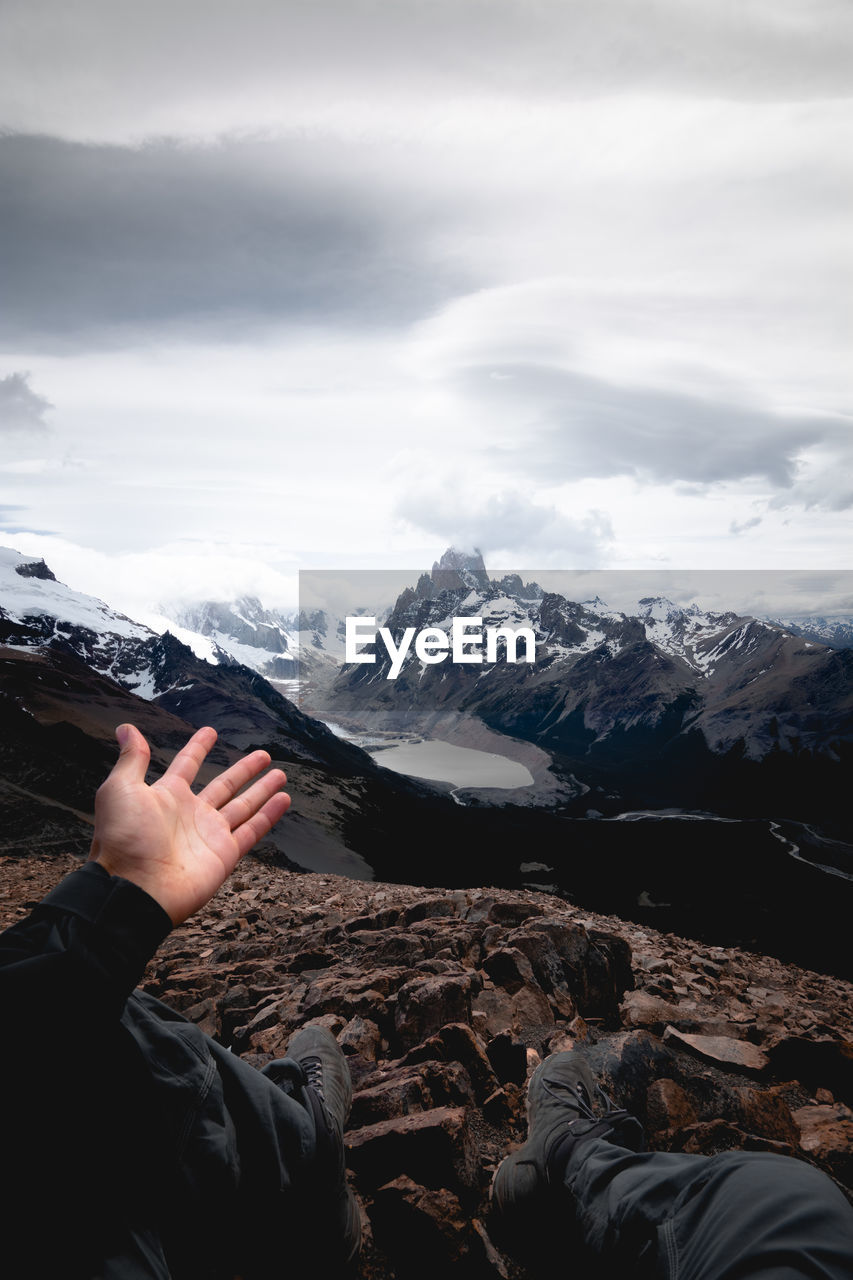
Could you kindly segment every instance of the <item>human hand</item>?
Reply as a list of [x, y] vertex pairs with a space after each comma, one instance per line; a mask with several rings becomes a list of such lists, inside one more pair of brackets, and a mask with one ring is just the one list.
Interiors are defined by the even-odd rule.
[[[115, 732], [121, 751], [117, 763], [96, 794], [95, 825], [90, 857], [104, 866], [107, 871], [136, 883], [162, 906], [176, 926], [189, 917], [215, 894], [240, 860], [289, 809], [290, 797], [280, 790], [287, 778], [278, 768], [258, 777], [270, 764], [270, 755], [257, 750], [222, 772], [196, 796], [190, 786], [217, 737], [216, 731], [208, 726], [197, 731], [175, 757], [162, 777], [149, 786], [144, 782], [151, 754], [146, 738], [132, 725], [120, 725]], [[258, 779], [242, 795], [235, 794], [253, 779]]]

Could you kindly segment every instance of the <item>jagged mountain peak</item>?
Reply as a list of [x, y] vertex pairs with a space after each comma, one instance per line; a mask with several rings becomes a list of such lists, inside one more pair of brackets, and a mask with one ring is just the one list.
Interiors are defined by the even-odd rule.
[[644, 619], [665, 621], [682, 615], [689, 611], [666, 597], [662, 596], [642, 597], [638, 602], [637, 615]]
[[531, 601], [541, 600], [544, 594], [542, 588], [535, 582], [524, 583], [519, 574], [512, 573], [504, 575], [495, 585], [506, 595], [515, 597], [520, 600]]
[[47, 565], [43, 558], [34, 561], [30, 561], [15, 566], [15, 571], [19, 576], [27, 578], [35, 578], [48, 581], [57, 582], [56, 577]]
[[464, 588], [485, 589], [490, 585], [482, 554], [476, 547], [470, 553], [452, 545], [444, 552], [439, 561], [433, 563], [431, 577], [434, 586], [439, 590], [459, 590]]
[[43, 560], [25, 556], [9, 548], [0, 548], [0, 617], [4, 622], [6, 632], [17, 625], [32, 633], [23, 643], [35, 643], [37, 636], [45, 640], [52, 638], [70, 640], [76, 631], [84, 630], [100, 636], [107, 635], [128, 639], [147, 639], [155, 634], [150, 627], [134, 621], [96, 597], [74, 590], [58, 580]]
[[474, 571], [485, 571], [485, 565], [481, 551], [475, 547], [469, 552], [452, 545], [447, 548], [438, 561], [433, 563], [433, 572], [445, 569], [468, 569]]
[[[195, 604], [175, 602], [159, 607], [163, 615], [202, 635], [214, 637], [218, 633], [230, 635], [244, 643], [283, 652], [287, 647], [285, 636], [293, 620], [274, 609], [266, 609], [256, 596], [246, 594], [230, 600], [208, 600]], [[271, 633], [279, 633], [275, 640]]]
[[693, 602], [688, 605], [679, 604], [664, 596], [642, 597], [638, 602], [637, 616], [645, 620], [656, 621], [671, 621], [677, 619], [705, 619], [717, 616], [728, 618], [734, 618], [734, 614], [713, 615], [702, 609], [697, 603]]
[[763, 620], [807, 641], [824, 645], [837, 649], [846, 649], [853, 648], [853, 614], [849, 613], [833, 614], [797, 614], [773, 617], [762, 615]]
[[274, 609], [265, 607], [257, 596], [246, 594], [227, 600], [208, 600], [198, 603], [174, 602], [160, 607], [161, 615], [177, 625], [183, 637], [200, 656], [210, 656], [211, 660], [227, 665], [237, 663], [251, 667], [268, 677], [290, 679], [296, 677], [298, 645], [295, 620]]

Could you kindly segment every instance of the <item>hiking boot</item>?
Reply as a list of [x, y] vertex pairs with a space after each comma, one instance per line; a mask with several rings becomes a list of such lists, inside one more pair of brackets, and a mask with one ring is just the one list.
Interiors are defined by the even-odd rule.
[[325, 1027], [309, 1026], [297, 1030], [289, 1039], [286, 1049], [287, 1057], [298, 1062], [302, 1068], [307, 1086], [313, 1090], [323, 1105], [341, 1140], [351, 1106], [352, 1088], [349, 1065], [334, 1036]]
[[288, 1041], [285, 1058], [267, 1064], [262, 1072], [302, 1104], [315, 1120], [315, 1199], [334, 1203], [337, 1231], [329, 1218], [324, 1222], [324, 1240], [334, 1262], [347, 1267], [356, 1260], [361, 1246], [361, 1220], [358, 1205], [346, 1182], [345, 1152], [343, 1134], [352, 1099], [352, 1087], [349, 1066], [335, 1038], [325, 1027], [308, 1026], [297, 1030]]
[[584, 1057], [577, 1050], [550, 1055], [535, 1069], [528, 1086], [528, 1138], [519, 1149], [505, 1158], [494, 1175], [491, 1192], [492, 1203], [506, 1226], [528, 1214], [531, 1207], [548, 1200], [548, 1189], [561, 1187], [568, 1158], [577, 1143], [596, 1137], [633, 1150], [640, 1150], [643, 1145], [643, 1132], [638, 1120], [627, 1111], [616, 1109], [608, 1097], [598, 1086]]

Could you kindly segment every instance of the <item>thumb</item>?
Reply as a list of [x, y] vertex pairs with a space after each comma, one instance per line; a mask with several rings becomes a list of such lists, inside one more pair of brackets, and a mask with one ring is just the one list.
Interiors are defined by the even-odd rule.
[[117, 727], [115, 735], [120, 748], [120, 755], [110, 775], [114, 779], [129, 783], [144, 783], [150, 759], [150, 748], [144, 736], [131, 724], [122, 724]]

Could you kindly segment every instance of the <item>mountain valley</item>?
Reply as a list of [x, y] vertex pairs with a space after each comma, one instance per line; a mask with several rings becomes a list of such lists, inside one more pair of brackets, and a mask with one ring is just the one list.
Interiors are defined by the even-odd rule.
[[[377, 736], [416, 733], [519, 759], [531, 770], [533, 785], [502, 791], [419, 781], [382, 767], [382, 750], [370, 754], [300, 709], [264, 676], [234, 659], [208, 663], [170, 633], [160, 635], [57, 583], [44, 564], [4, 551], [0, 600], [0, 760], [5, 854], [24, 857], [47, 847], [86, 852], [93, 794], [114, 759], [113, 727], [131, 719], [151, 738], [155, 773], [193, 727], [213, 722], [221, 737], [211, 764], [221, 764], [248, 748], [262, 746], [288, 771], [295, 807], [271, 839], [280, 863], [314, 871], [433, 885], [543, 886], [567, 901], [722, 945], [742, 945], [839, 973], [851, 972], [847, 928], [851, 907], [849, 827], [840, 776], [850, 755], [848, 654], [814, 646], [755, 620], [683, 610], [649, 598], [638, 617], [626, 617], [594, 599], [578, 605], [515, 579], [492, 584], [482, 567], [440, 566], [397, 604], [388, 624], [440, 622], [448, 608], [534, 624], [542, 653], [535, 666], [497, 666], [481, 681], [473, 668], [448, 669], [442, 682], [410, 660], [395, 683], [380, 678], [380, 665], [343, 668], [328, 690], [336, 720], [377, 728]], [[235, 606], [247, 634], [265, 634], [263, 620], [246, 600]], [[299, 642], [281, 630], [277, 642], [299, 655]], [[227, 616], [207, 610], [221, 637]], [[314, 616], [317, 636], [328, 621]]]

